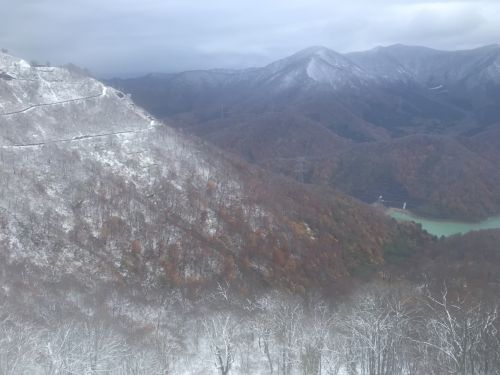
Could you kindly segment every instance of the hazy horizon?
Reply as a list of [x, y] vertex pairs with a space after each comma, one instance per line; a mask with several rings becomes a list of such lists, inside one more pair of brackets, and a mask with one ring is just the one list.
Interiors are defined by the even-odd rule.
[[[227, 66], [202, 67], [180, 70], [164, 70], [139, 71], [135, 72], [131, 71], [120, 74], [116, 74], [112, 72], [100, 75], [90, 69], [89, 70], [92, 74], [98, 78], [106, 79], [119, 78], [137, 78], [152, 74], [174, 74], [188, 71], [207, 70], [216, 70], [220, 69], [239, 70], [258, 68], [263, 67], [277, 60], [284, 59], [309, 48], [320, 47], [327, 48], [338, 53], [345, 54], [368, 51], [378, 48], [385, 48], [399, 45], [403, 45], [407, 47], [426, 48], [442, 51], [452, 51], [471, 50], [489, 47], [490, 46], [500, 46], [500, 43], [484, 44], [472, 47], [460, 49], [456, 49], [434, 48], [423, 45], [412, 45], [400, 43], [393, 43], [395, 44], [381, 45], [376, 45], [370, 48], [362, 50], [357, 50], [342, 52], [337, 51], [323, 45], [310, 45], [295, 51], [285, 56], [281, 56], [258, 65], [229, 67]], [[23, 56], [18, 55], [14, 51], [7, 49], [8, 54], [21, 58], [27, 61], [34, 61], [38, 63], [44, 64], [51, 61], [49, 60], [29, 59]], [[79, 67], [88, 69], [88, 67], [80, 64], [76, 61], [67, 61], [69, 62], [53, 63], [50, 64], [54, 66], [61, 66], [69, 63], [74, 64]]]
[[61, 3], [55, 0], [29, 1], [2, 5], [3, 12], [8, 15], [0, 26], [0, 47], [9, 49], [12, 53], [28, 60], [49, 61], [56, 65], [71, 62], [88, 68], [97, 76], [103, 77], [140, 75], [151, 72], [172, 72], [199, 69], [224, 68], [243, 68], [261, 66], [313, 45], [321, 45], [342, 53], [370, 49], [380, 45], [405, 44], [448, 50], [466, 49], [498, 43], [500, 4], [491, 0], [471, 1], [384, 0], [380, 1], [355, 0], [346, 5], [339, 1], [314, 0], [310, 1], [301, 0], [264, 2], [219, 0], [208, 3], [192, 0], [183, 2], [150, 0], [139, 3], [113, 0], [103, 3], [96, 0], [66, 3]]

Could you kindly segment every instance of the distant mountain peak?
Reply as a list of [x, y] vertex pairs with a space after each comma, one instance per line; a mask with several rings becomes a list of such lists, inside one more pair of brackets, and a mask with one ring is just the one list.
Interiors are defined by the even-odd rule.
[[340, 54], [333, 50], [323, 46], [312, 46], [307, 48], [306, 48], [299, 51], [292, 55], [291, 57], [296, 56], [311, 56], [325, 54], [335, 54], [340, 55]]
[[384, 54], [387, 53], [391, 54], [395, 53], [400, 54], [418, 54], [416, 55], [429, 54], [440, 53], [445, 52], [439, 50], [423, 46], [415, 45], [408, 45], [399, 43], [385, 46], [378, 46], [370, 50], [362, 52], [356, 52], [352, 54], [363, 53], [368, 54], [373, 53], [377, 54], [378, 53]]
[[302, 50], [292, 55], [281, 60], [280, 61], [291, 63], [298, 62], [306, 63], [313, 59], [321, 59], [327, 62], [331, 63], [337, 61], [349, 61], [343, 55], [335, 51], [325, 47], [321, 46], [313, 46]]
[[383, 53], [390, 52], [388, 53], [409, 54], [415, 54], [420, 57], [425, 56], [429, 54], [438, 54], [442, 55], [457, 54], [463, 53], [472, 54], [480, 52], [495, 51], [500, 51], [500, 44], [491, 44], [474, 48], [467, 49], [451, 50], [445, 50], [423, 46], [417, 45], [409, 45], [399, 43], [390, 45], [382, 46], [378, 46], [372, 49], [365, 51], [355, 52], [347, 54], [347, 56], [352, 55], [376, 53]]
[[279, 81], [286, 87], [297, 85], [303, 85], [308, 81], [312, 81], [323, 84], [328, 84], [335, 88], [350, 86], [356, 86], [359, 82], [368, 78], [368, 75], [358, 66], [345, 56], [337, 52], [322, 46], [313, 46], [300, 51], [288, 57], [275, 62], [264, 68], [266, 79], [270, 79], [275, 82]]

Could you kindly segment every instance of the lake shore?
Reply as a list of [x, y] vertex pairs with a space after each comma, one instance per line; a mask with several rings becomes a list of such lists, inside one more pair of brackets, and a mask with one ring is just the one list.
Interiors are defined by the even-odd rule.
[[442, 219], [437, 219], [422, 217], [415, 214], [410, 211], [394, 208], [385, 208], [384, 213], [398, 221], [412, 221], [422, 225], [422, 228], [431, 234], [439, 237], [443, 236], [447, 237], [459, 234], [465, 234], [474, 231], [492, 229], [500, 229], [500, 216], [491, 217], [479, 222], [464, 222]]

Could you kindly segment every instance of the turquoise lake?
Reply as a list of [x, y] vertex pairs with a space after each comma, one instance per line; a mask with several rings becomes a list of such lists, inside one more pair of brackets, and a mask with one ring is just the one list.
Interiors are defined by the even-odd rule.
[[500, 229], [500, 216], [492, 217], [480, 222], [474, 223], [435, 219], [420, 217], [411, 213], [412, 212], [397, 210], [390, 210], [389, 215], [398, 221], [412, 221], [421, 224], [423, 229], [432, 234], [438, 236], [449, 236], [457, 234], [464, 234], [473, 231], [489, 229]]

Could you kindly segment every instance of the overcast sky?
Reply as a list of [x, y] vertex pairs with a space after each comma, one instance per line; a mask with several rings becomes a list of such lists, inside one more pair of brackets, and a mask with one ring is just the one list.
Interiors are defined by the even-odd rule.
[[375, 46], [401, 43], [445, 49], [461, 49], [500, 42], [500, 0], [435, 1], [413, 0], [137, 0], [0, 0], [0, 46], [28, 60], [49, 61], [55, 64], [70, 62], [86, 67], [99, 76], [128, 76], [151, 72], [168, 72], [202, 68], [259, 66], [312, 45], [324, 45], [340, 52], [369, 49]]

